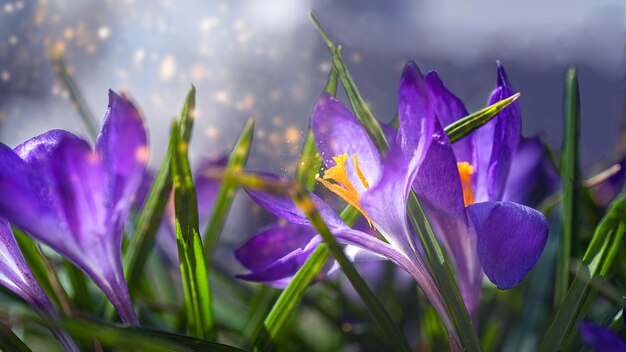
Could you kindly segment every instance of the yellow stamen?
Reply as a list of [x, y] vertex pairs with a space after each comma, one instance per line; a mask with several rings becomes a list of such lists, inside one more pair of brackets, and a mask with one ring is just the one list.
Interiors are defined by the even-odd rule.
[[356, 172], [363, 185], [365, 189], [369, 189], [369, 185], [358, 164], [358, 160], [356, 155], [353, 155], [354, 164], [355, 166]]
[[467, 162], [458, 162], [457, 165], [460, 177], [460, 179], [463, 191], [463, 196], [465, 207], [474, 203], [474, 196], [471, 185], [471, 180], [470, 175], [472, 175], [474, 171], [472, 166]]
[[[345, 166], [348, 156], [346, 153], [333, 158], [336, 164], [336, 165], [326, 170], [325, 170], [323, 178], [316, 178], [317, 181], [321, 183], [331, 191], [343, 199], [349, 204], [359, 211], [366, 219], [371, 226], [372, 222], [370, 218], [362, 208], [359, 199], [360, 195], [349, 179]], [[353, 155], [353, 158], [356, 172], [365, 189], [369, 188], [369, 185], [359, 167], [356, 155]], [[331, 180], [335, 182], [334, 184], [326, 180]]]

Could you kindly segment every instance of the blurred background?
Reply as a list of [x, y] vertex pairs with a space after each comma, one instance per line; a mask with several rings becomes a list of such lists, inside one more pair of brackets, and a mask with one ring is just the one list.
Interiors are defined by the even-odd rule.
[[[151, 167], [157, 168], [165, 151], [171, 118], [177, 115], [190, 84], [197, 86], [198, 114], [191, 150], [193, 159], [228, 152], [248, 117], [256, 118], [257, 125], [250, 168], [292, 174], [313, 104], [323, 88], [330, 65], [328, 51], [306, 15], [312, 9], [336, 43], [344, 44], [344, 57], [359, 88], [377, 116], [386, 122], [395, 114], [397, 83], [405, 60], [414, 59], [423, 71], [437, 69], [447, 84], [474, 111], [482, 108], [495, 82], [495, 60], [502, 60], [515, 87], [522, 92], [523, 128], [525, 135], [541, 133], [554, 149], [560, 146], [562, 81], [567, 64], [579, 66], [582, 100], [582, 154], [585, 171], [603, 166], [620, 156], [619, 136], [625, 117], [626, 5], [622, 0], [514, 1], [482, 0], [469, 3], [451, 0], [421, 1], [282, 1], [278, 0], [228, 1], [121, 0], [117, 1], [51, 0], [1, 0], [0, 5], [0, 141], [12, 147], [27, 138], [53, 128], [62, 128], [86, 135], [65, 90], [55, 74], [47, 51], [53, 46], [61, 50], [70, 71], [94, 115], [101, 120], [107, 107], [107, 89], [125, 92], [135, 101], [147, 120], [151, 143]], [[230, 223], [231, 231], [246, 235], [246, 222]], [[240, 198], [237, 207], [246, 206]]]

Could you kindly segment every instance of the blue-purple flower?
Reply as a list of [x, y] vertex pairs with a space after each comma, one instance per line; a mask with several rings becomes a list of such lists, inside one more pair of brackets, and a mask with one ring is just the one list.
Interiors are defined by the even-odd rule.
[[[434, 134], [436, 141], [429, 149], [415, 182], [414, 188], [435, 231], [454, 260], [462, 294], [470, 314], [475, 318], [479, 302], [483, 273], [500, 289], [509, 289], [517, 285], [527, 274], [539, 258], [547, 241], [548, 227], [545, 217], [539, 212], [521, 204], [504, 201], [512, 164], [521, 139], [521, 113], [519, 103], [515, 101], [491, 121], [452, 147], [441, 127], [457, 120], [468, 114], [462, 102], [447, 89], [435, 72], [429, 72], [424, 78], [425, 89], [438, 118]], [[497, 86], [489, 99], [489, 106], [514, 94], [503, 67], [498, 63]], [[532, 182], [532, 175], [526, 174], [530, 181], [519, 182], [523, 186]], [[509, 193], [516, 195], [517, 190]], [[420, 76], [415, 69], [415, 75]]]
[[579, 331], [584, 342], [596, 352], [626, 352], [626, 341], [623, 339], [616, 333], [608, 329], [586, 321], [581, 321], [579, 324]]
[[[56, 310], [35, 279], [23, 256], [15, 239], [9, 223], [4, 219], [0, 218], [0, 284], [8, 289], [20, 297], [32, 307], [37, 313], [46, 318], [54, 319], [58, 318]], [[73, 340], [64, 332], [57, 329], [51, 329], [54, 335], [64, 347], [66, 351], [79, 351]]]
[[0, 143], [0, 202], [0, 214], [38, 240], [50, 247], [85, 271], [102, 290], [117, 310], [122, 322], [137, 326], [138, 320], [130, 299], [121, 261], [121, 247], [123, 232], [131, 204], [140, 185], [148, 156], [147, 139], [142, 118], [131, 102], [109, 91], [109, 106], [94, 150], [82, 139], [66, 131], [52, 130], [24, 142], [13, 150]]
[[[323, 94], [319, 99], [312, 114], [311, 125], [317, 148], [327, 169], [323, 177], [318, 180], [361, 212], [381, 236], [376, 236], [351, 228], [345, 224], [332, 208], [316, 195], [310, 194], [320, 215], [337, 239], [348, 246], [345, 251], [353, 260], [386, 258], [402, 268], [414, 278], [438, 313], [451, 335], [456, 336], [449, 315], [433, 279], [418, 250], [407, 220], [406, 208], [411, 185], [431, 138], [420, 137], [432, 135], [433, 119], [427, 120], [413, 113], [422, 111], [424, 102], [419, 95], [404, 96], [402, 104], [413, 106], [412, 112], [400, 114], [400, 131], [384, 162], [364, 128], [343, 104], [328, 94]], [[321, 239], [304, 214], [290, 199], [248, 189], [248, 193], [253, 200], [280, 218], [286, 219], [289, 223], [277, 223], [264, 229], [236, 251], [237, 259], [252, 272], [239, 277], [253, 281], [258, 281], [281, 287], [286, 285], [319, 243]], [[266, 177], [279, 177], [265, 174]]]
[[[515, 203], [501, 202], [510, 166], [510, 159], [519, 139], [519, 106], [514, 105], [506, 109], [480, 132], [480, 137], [466, 138], [452, 148], [441, 126], [468, 114], [461, 102], [447, 91], [434, 72], [424, 79], [415, 65], [409, 62], [405, 67], [398, 92], [399, 131], [390, 143], [391, 148], [383, 160], [362, 126], [343, 104], [327, 94], [322, 95], [315, 106], [311, 120], [311, 126], [317, 148], [327, 169], [319, 182], [360, 211], [381, 236], [375, 236], [347, 227], [330, 207], [320, 199], [312, 195], [320, 214], [340, 242], [362, 249], [355, 252], [356, 256], [387, 258], [402, 267], [414, 277], [444, 320], [450, 333], [455, 335], [432, 277], [423, 262], [418, 241], [407, 221], [407, 202], [410, 191], [415, 190], [426, 211], [435, 231], [454, 260], [464, 299], [471, 313], [475, 314], [484, 270], [488, 277], [502, 289], [513, 287], [528, 273], [542, 252], [547, 238], [548, 227], [544, 216], [535, 210]], [[289, 221], [290, 225], [275, 225], [259, 233], [237, 251], [237, 258], [253, 273], [243, 276], [249, 280], [285, 285], [320, 241], [319, 237], [303, 215], [290, 200], [248, 190], [248, 194], [259, 204], [276, 215]], [[490, 100], [491, 104], [513, 94], [505, 82], [504, 71], [500, 68], [498, 86]]]

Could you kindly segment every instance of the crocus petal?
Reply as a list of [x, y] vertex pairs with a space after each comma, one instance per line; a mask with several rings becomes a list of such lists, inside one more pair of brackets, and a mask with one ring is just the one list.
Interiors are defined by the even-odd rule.
[[[484, 187], [478, 186], [481, 190], [478, 201], [493, 200], [501, 200], [504, 192], [505, 183], [509, 174], [512, 157], [521, 135], [521, 110], [519, 102], [515, 101], [504, 109], [491, 121], [480, 129], [476, 135], [476, 145], [477, 155], [480, 154], [478, 168], [479, 175], [486, 186], [486, 195], [483, 191]], [[489, 99], [488, 106], [511, 96], [516, 93], [509, 82], [502, 65], [498, 61], [497, 87]], [[489, 152], [489, 158], [487, 163], [487, 152]], [[486, 148], [483, 146], [492, 146]]]
[[[435, 71], [430, 71], [425, 76], [424, 80], [427, 91], [435, 112], [441, 125], [444, 127], [470, 114], [464, 104], [459, 98], [449, 91]], [[473, 145], [474, 141], [473, 134], [456, 142], [453, 147], [456, 157], [459, 162], [467, 162], [474, 165], [474, 160], [473, 153], [474, 149]]]
[[344, 230], [338, 230], [334, 234], [338, 241], [342, 243], [351, 245], [386, 258], [403, 269], [412, 276], [438, 313], [449, 333], [456, 338], [456, 333], [443, 300], [431, 275], [426, 266], [419, 256], [409, 256], [399, 251], [391, 245], [383, 242], [376, 238], [352, 229], [346, 229]]
[[477, 313], [482, 279], [482, 272], [475, 253], [476, 249], [476, 235], [469, 225], [465, 209], [463, 191], [457, 166], [457, 160], [447, 138], [438, 121], [435, 127], [435, 137], [419, 169], [413, 188], [436, 234], [454, 260], [463, 297], [469, 312], [473, 317]]
[[584, 342], [596, 352], [626, 352], [626, 343], [619, 335], [612, 331], [588, 322], [582, 321], [579, 325], [579, 331]]
[[607, 207], [612, 200], [623, 190], [626, 179], [626, 158], [624, 158], [618, 162], [615, 167], [620, 168], [615, 173], [591, 188], [593, 197], [598, 204], [603, 207]]
[[475, 227], [477, 235], [477, 252], [486, 275], [500, 290], [509, 289], [517, 285], [529, 272], [539, 258], [546, 244], [548, 233], [548, 223], [544, 216], [536, 210], [516, 203], [506, 202], [485, 202], [471, 205], [466, 209]]
[[9, 224], [6, 219], [0, 218], [0, 284], [6, 287], [29, 303], [33, 304], [38, 301], [47, 301], [42, 290], [34, 278], [22, 255]]
[[348, 176], [352, 184], [360, 193], [366, 190], [356, 174], [353, 155], [358, 159], [358, 165], [365, 179], [371, 184], [376, 182], [380, 175], [380, 155], [363, 126], [341, 102], [327, 93], [323, 93], [315, 105], [311, 119], [311, 128], [317, 149], [326, 167], [330, 168], [336, 164], [332, 158], [347, 153], [349, 157], [346, 164]]
[[[61, 141], [54, 154], [51, 167], [54, 178], [54, 185], [61, 210], [69, 228], [69, 233], [77, 237], [72, 239], [80, 244], [83, 248], [87, 248], [99, 244], [103, 236], [111, 235], [107, 232], [108, 215], [103, 205], [105, 204], [104, 172], [99, 155], [91, 150], [90, 146], [83, 140], [70, 138]], [[73, 241], [62, 241], [67, 244]]]
[[399, 142], [397, 140], [389, 152], [383, 164], [383, 171], [380, 181], [363, 194], [360, 200], [362, 207], [373, 221], [380, 232], [395, 249], [408, 255], [414, 255], [414, 244], [407, 220], [407, 202], [412, 183], [418, 170], [409, 170], [409, 163]]
[[148, 159], [147, 137], [142, 118], [137, 110], [130, 101], [118, 95], [112, 91], [109, 91], [109, 106], [104, 118], [103, 126], [96, 143], [96, 152], [100, 155], [106, 174], [105, 180], [108, 191], [108, 200], [115, 205], [114, 216], [125, 220], [130, 206], [137, 191], [141, 184], [146, 163]]
[[50, 130], [27, 140], [17, 146], [14, 150], [21, 158], [34, 168], [41, 169], [45, 169], [50, 158], [50, 156], [58, 146], [62, 140], [71, 138], [78, 139], [78, 137], [64, 130]]
[[348, 244], [354, 245], [386, 257], [406, 270], [417, 282], [438, 312], [450, 334], [454, 336], [455, 330], [451, 323], [446, 309], [429, 272], [417, 251], [413, 235], [407, 222], [407, 202], [410, 191], [418, 169], [411, 170], [400, 141], [396, 140], [388, 154], [383, 165], [383, 172], [378, 183], [369, 189], [361, 198], [362, 207], [374, 222], [376, 227], [390, 244], [386, 244], [372, 236], [349, 229], [341, 231], [335, 236]]
[[48, 181], [43, 176], [24, 161], [10, 148], [0, 143], [0, 195], [0, 215], [7, 218], [10, 222], [32, 234], [41, 234], [54, 242], [62, 240], [63, 236], [62, 223], [53, 205], [54, 197], [48, 186]]
[[538, 136], [531, 138], [526, 138], [522, 137], [513, 158], [509, 175], [507, 179], [503, 200], [523, 204], [529, 206], [535, 206], [545, 198], [557, 190], [559, 186], [559, 178], [558, 173], [548, 159], [542, 143]]
[[[288, 197], [275, 195], [252, 189], [244, 188], [248, 195], [258, 204], [266, 210], [280, 218], [285, 219], [296, 224], [306, 225], [310, 224], [306, 216], [298, 206], [294, 203], [292, 199]], [[343, 228], [347, 226], [330, 206], [317, 196], [309, 191], [309, 195], [313, 201], [319, 214], [326, 224], [331, 227], [338, 227]], [[268, 173], [259, 173], [258, 174], [264, 177], [276, 180], [285, 179], [280, 176]]]
[[434, 131], [435, 124], [437, 119], [428, 96], [422, 75], [415, 63], [411, 61], [405, 65], [400, 82], [398, 90], [398, 100], [399, 130], [397, 138], [403, 149], [410, 164], [409, 169], [416, 168], [425, 154], [431, 142]]
[[279, 222], [270, 225], [260, 231], [235, 251], [235, 255], [238, 261], [250, 271], [257, 271], [261, 270], [298, 249], [304, 249], [309, 245], [317, 233], [311, 226], [301, 225], [283, 222]]

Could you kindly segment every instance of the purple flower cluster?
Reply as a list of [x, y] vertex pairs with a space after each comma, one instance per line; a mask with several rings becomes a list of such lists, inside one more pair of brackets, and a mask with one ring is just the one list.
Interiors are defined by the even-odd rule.
[[[554, 189], [554, 181], [544, 167], [543, 151], [538, 139], [521, 139], [521, 112], [517, 101], [509, 106], [490, 122], [456, 144], [451, 145], [442, 127], [468, 115], [465, 105], [445, 87], [436, 72], [430, 72], [423, 76], [415, 64], [410, 61], [404, 68], [398, 91], [399, 130], [388, 134], [390, 149], [386, 155], [381, 155], [361, 124], [343, 104], [326, 93], [320, 97], [311, 116], [311, 127], [317, 148], [327, 170], [317, 181], [360, 211], [379, 236], [375, 236], [347, 226], [327, 203], [311, 194], [322, 217], [338, 240], [347, 245], [346, 252], [353, 260], [387, 258], [407, 271], [417, 282], [438, 312], [450, 332], [454, 334], [448, 313], [431, 274], [424, 263], [419, 242], [408, 222], [407, 205], [409, 194], [413, 190], [423, 206], [436, 234], [454, 262], [463, 298], [472, 317], [476, 318], [484, 273], [499, 289], [509, 289], [517, 285], [528, 273], [541, 255], [547, 241], [548, 225], [544, 216], [536, 210], [510, 200], [524, 201], [531, 189], [538, 186]], [[281, 288], [286, 285], [322, 239], [291, 200], [251, 190], [246, 190], [254, 201], [288, 223], [278, 223], [265, 228], [237, 250], [236, 257], [251, 273], [240, 276], [247, 280], [264, 282]], [[515, 94], [502, 66], [498, 64], [497, 85], [489, 99], [489, 105]]]

